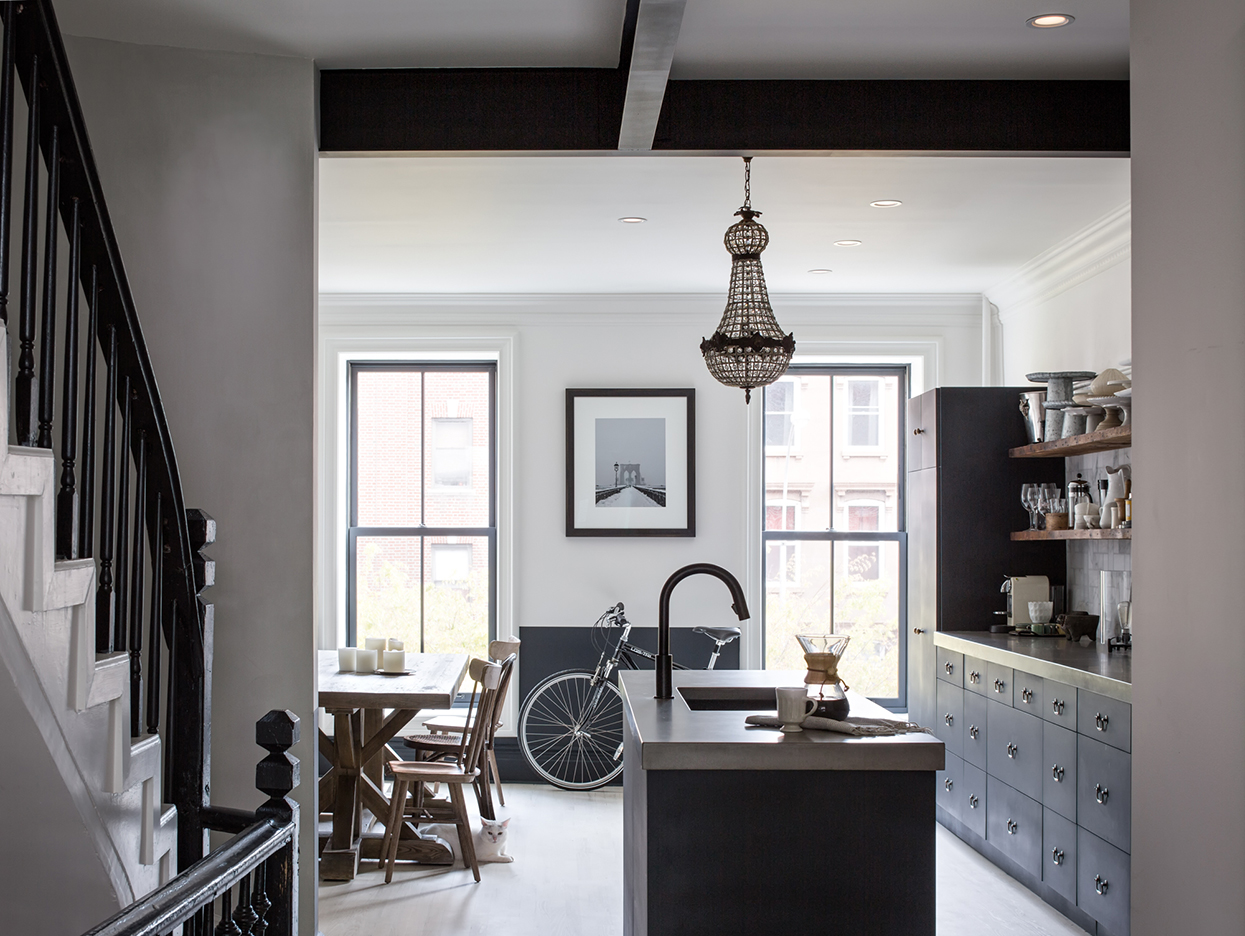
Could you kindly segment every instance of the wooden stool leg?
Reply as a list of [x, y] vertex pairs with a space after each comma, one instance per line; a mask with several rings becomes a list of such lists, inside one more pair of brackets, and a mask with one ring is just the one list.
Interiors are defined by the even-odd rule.
[[386, 865], [385, 883], [391, 882], [396, 860], [401, 830], [404, 819], [404, 806], [409, 781], [395, 778], [392, 798], [381, 851], [382, 859]]
[[497, 765], [497, 762], [494, 750], [490, 744], [488, 751], [488, 762], [493, 781], [496, 786], [500, 805], [505, 806], [504, 794]]
[[471, 869], [476, 882], [480, 882], [480, 874], [474, 846], [473, 835], [470, 826], [461, 784], [449, 784], [449, 791], [456, 817], [456, 825], [458, 829], [461, 849], [463, 854], [464, 863]]

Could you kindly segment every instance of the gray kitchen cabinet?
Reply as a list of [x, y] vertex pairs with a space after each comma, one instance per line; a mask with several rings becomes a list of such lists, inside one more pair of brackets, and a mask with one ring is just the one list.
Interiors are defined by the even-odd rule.
[[941, 648], [936, 648], [937, 660], [937, 678], [944, 680], [958, 686], [963, 686], [963, 670], [964, 658], [963, 654]]
[[[923, 593], [936, 588], [938, 523], [936, 505], [937, 476], [933, 469], [908, 472], [908, 556], [909, 590]], [[909, 719], [922, 726], [933, 727], [937, 713], [935, 676], [936, 654], [933, 640], [937, 625], [937, 610], [934, 602], [916, 602], [909, 600], [907, 642]]]
[[1043, 718], [1064, 728], [1075, 732], [1077, 728], [1077, 717], [1078, 697], [1076, 688], [1060, 683], [1050, 681], [1044, 686], [1045, 700], [1040, 712]]
[[935, 735], [944, 742], [948, 753], [962, 758], [964, 751], [964, 720], [963, 716], [964, 706], [964, 690], [958, 686], [938, 679], [936, 691], [938, 708], [934, 728]]
[[1131, 751], [1131, 705], [1087, 690], [1081, 690], [1078, 700], [1078, 731], [1083, 735], [1105, 743], [1126, 752]]
[[964, 721], [963, 756], [966, 761], [983, 770], [987, 768], [988, 744], [988, 710], [990, 703], [985, 697], [964, 691]]
[[1042, 803], [1074, 822], [1077, 816], [1077, 734], [1047, 721], [1043, 726], [1043, 780]]
[[1013, 668], [990, 662], [987, 666], [987, 697], [994, 701], [1002, 703], [1010, 707], [1012, 703], [1013, 685]]
[[1077, 906], [1104, 925], [1110, 932], [1124, 934], [1129, 932], [1130, 884], [1130, 856], [1083, 828], [1078, 828], [1077, 851]]
[[988, 669], [985, 661], [965, 654], [964, 660], [965, 688], [968, 690], [984, 697], [988, 695], [986, 678]]
[[942, 771], [938, 771], [936, 780], [937, 804], [957, 819], [962, 819], [964, 795], [963, 772], [963, 761], [955, 755], [948, 753], [945, 760], [946, 766]]
[[1078, 824], [1125, 852], [1131, 851], [1131, 755], [1083, 735], [1078, 738], [1077, 817]]
[[1044, 694], [1043, 679], [1014, 668], [1012, 685], [1013, 693], [1012, 707], [1027, 712], [1037, 717], [1041, 717]]
[[987, 831], [986, 822], [988, 809], [987, 798], [987, 775], [985, 771], [965, 761], [962, 766], [963, 774], [963, 795], [960, 819], [967, 827], [981, 839], [985, 839]]
[[1043, 815], [1042, 880], [1070, 902], [1076, 903], [1077, 828], [1074, 822], [1047, 807]]
[[990, 702], [988, 716], [988, 734], [987, 773], [999, 779], [1033, 799], [1040, 800], [1042, 795], [1043, 741], [1043, 720], [999, 703]]
[[1043, 815], [1041, 804], [994, 777], [987, 775], [988, 800], [986, 840], [1031, 875], [1041, 878], [1042, 828]]

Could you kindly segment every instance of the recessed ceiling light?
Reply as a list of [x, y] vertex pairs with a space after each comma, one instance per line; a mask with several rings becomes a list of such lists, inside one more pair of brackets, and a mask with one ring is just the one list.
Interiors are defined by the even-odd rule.
[[830, 274], [833, 270], [822, 268], [818, 268], [816, 269], [810, 269], [807, 273], [818, 275]]
[[1031, 27], [1041, 29], [1045, 29], [1056, 28], [1068, 25], [1074, 21], [1073, 15], [1058, 13], [1051, 13], [1032, 17], [1027, 20], [1027, 24]]
[[622, 217], [617, 220], [625, 224], [635, 224], [644, 223], [647, 219], [642, 217], [634, 216], [627, 217]]
[[853, 247], [861, 245], [863, 241], [851, 239], [834, 241], [834, 246], [845, 247]]
[[877, 208], [892, 208], [901, 206], [902, 202], [898, 200], [887, 199], [870, 202], [870, 206]]

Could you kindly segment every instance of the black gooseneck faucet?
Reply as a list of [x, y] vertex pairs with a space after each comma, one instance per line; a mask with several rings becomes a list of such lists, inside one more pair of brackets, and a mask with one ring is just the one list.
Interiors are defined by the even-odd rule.
[[656, 699], [672, 699], [672, 656], [670, 652], [670, 631], [669, 608], [671, 594], [678, 583], [691, 576], [699, 574], [711, 575], [723, 581], [732, 593], [732, 608], [740, 621], [745, 620], [750, 616], [742, 586], [730, 572], [720, 566], [709, 563], [694, 563], [676, 570], [666, 581], [661, 591], [659, 607], [659, 644], [656, 662]]

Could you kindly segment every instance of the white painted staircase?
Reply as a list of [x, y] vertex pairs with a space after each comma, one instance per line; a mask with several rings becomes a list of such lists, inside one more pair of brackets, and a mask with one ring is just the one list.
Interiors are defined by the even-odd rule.
[[[95, 654], [96, 565], [93, 559], [55, 561], [54, 540], [57, 467], [52, 450], [10, 446], [8, 374], [0, 386], [0, 907], [4, 908], [0, 931], [27, 934], [54, 933], [66, 936], [82, 932], [155, 889], [176, 873], [177, 810], [163, 803], [161, 738], [153, 735], [131, 740], [129, 660], [127, 653]], [[0, 326], [0, 362], [11, 360], [5, 330]]]

